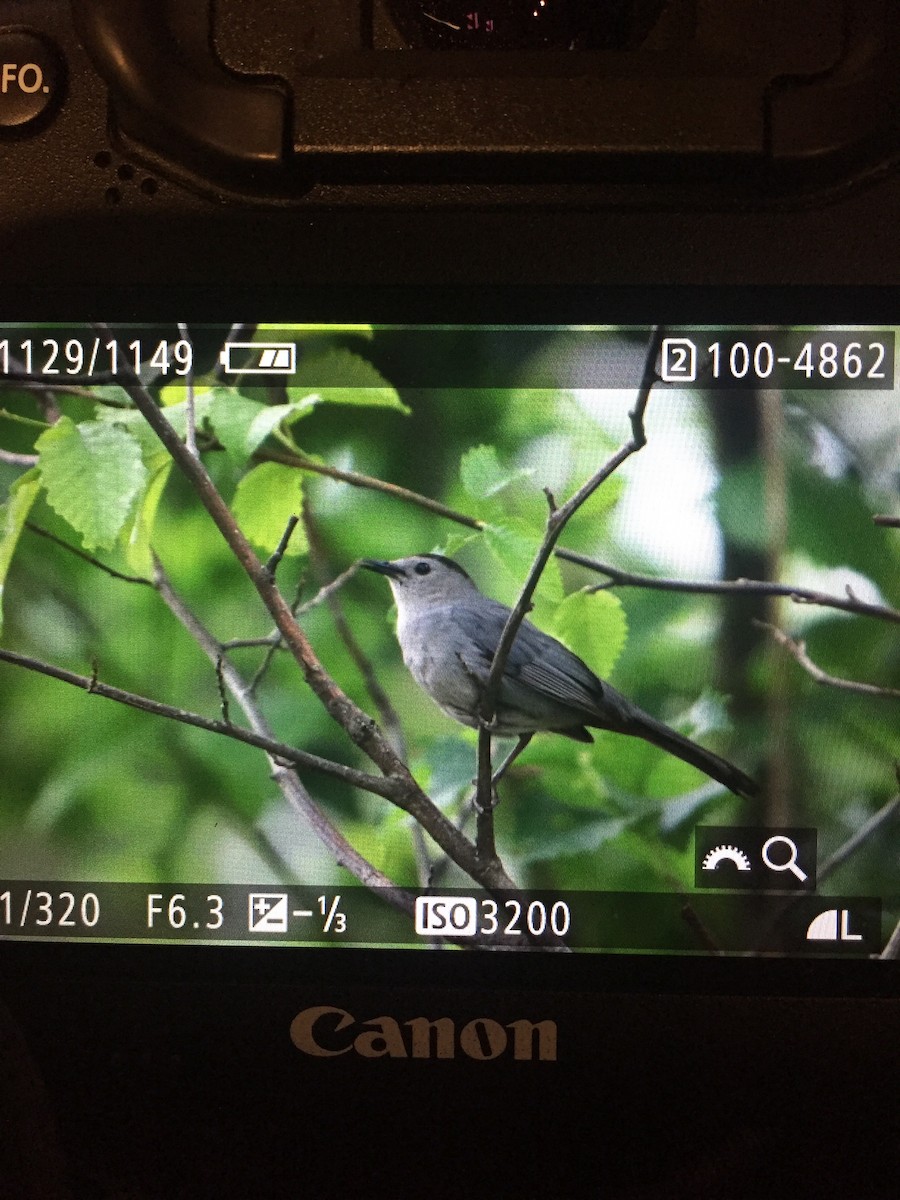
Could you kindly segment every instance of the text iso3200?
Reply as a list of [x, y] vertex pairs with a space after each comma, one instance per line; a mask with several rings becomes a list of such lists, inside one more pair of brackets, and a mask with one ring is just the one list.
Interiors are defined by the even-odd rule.
[[76, 377], [88, 380], [95, 376], [106, 378], [121, 375], [139, 375], [146, 370], [151, 370], [158, 376], [188, 376], [193, 368], [193, 346], [187, 339], [175, 341], [135, 339], [123, 344], [114, 338], [74, 337], [52, 337], [42, 338], [0, 339], [0, 376], [20, 376], [50, 380]]
[[490, 898], [459, 895], [417, 896], [415, 903], [415, 932], [423, 936], [452, 938], [496, 935], [514, 937], [530, 935], [537, 938], [549, 933], [561, 937], [568, 933], [571, 923], [571, 913], [568, 905], [562, 900], [552, 901], [513, 897], [500, 901]]

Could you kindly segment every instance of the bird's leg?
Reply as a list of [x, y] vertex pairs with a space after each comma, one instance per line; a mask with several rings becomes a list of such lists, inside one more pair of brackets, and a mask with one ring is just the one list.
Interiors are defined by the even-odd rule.
[[[491, 775], [491, 799], [490, 808], [493, 809], [499, 801], [497, 793], [497, 784], [512, 764], [526, 748], [533, 737], [533, 733], [520, 735], [516, 745], [499, 766]], [[472, 797], [472, 805], [476, 812], [481, 812], [485, 810], [479, 805], [477, 795]], [[477, 786], [477, 778], [473, 782]]]
[[491, 780], [492, 788], [495, 789], [497, 784], [512, 764], [527, 747], [532, 739], [534, 733], [528, 733], [519, 735], [517, 744], [492, 775]]

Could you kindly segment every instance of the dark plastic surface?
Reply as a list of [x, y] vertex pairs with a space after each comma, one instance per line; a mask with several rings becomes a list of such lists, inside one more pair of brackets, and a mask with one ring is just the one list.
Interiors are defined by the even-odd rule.
[[287, 134], [288, 112], [284, 94], [270, 83], [242, 81], [226, 73], [210, 52], [209, 6], [186, 0], [174, 4], [153, 0], [125, 5], [118, 0], [73, 0], [73, 12], [77, 33], [98, 70], [110, 87], [113, 114], [122, 134], [136, 138], [178, 160], [206, 162], [211, 173], [226, 171], [269, 171], [283, 162]]
[[[900, 1064], [896, 1001], [853, 995], [852, 974], [831, 999], [805, 995], [815, 970], [778, 963], [768, 977], [786, 994], [767, 994], [752, 963], [710, 964], [672, 989], [673, 964], [599, 960], [599, 970], [575, 972], [567, 986], [536, 984], [540, 969], [443, 954], [327, 956], [299, 951], [67, 948], [6, 947], [3, 996], [14, 1017], [19, 1087], [7, 1104], [22, 1106], [22, 1078], [35, 1123], [17, 1122], [22, 1175], [44, 1184], [55, 1168], [69, 1192], [18, 1189], [16, 1197], [196, 1197], [371, 1196], [610, 1196], [662, 1200], [702, 1196], [746, 1200], [893, 1198], [900, 1161], [900, 1117], [894, 1084]], [[350, 1035], [366, 1033], [366, 1021], [450, 1018], [458, 1032], [473, 1020], [556, 1022], [557, 1060], [477, 1059], [457, 1050], [453, 1058], [309, 1056], [291, 1044], [293, 1018], [312, 1005], [339, 1008], [355, 1019]]]
[[790, 195], [812, 195], [889, 168], [900, 151], [900, 10], [888, 0], [801, 0], [761, 9], [756, 0], [738, 0], [724, 9], [677, 0], [662, 7], [636, 1], [622, 7], [635, 36], [621, 48], [572, 47], [490, 53], [409, 48], [382, 0], [267, 0], [264, 9], [238, 0], [72, 0], [71, 7], [43, 0], [17, 0], [16, 17], [55, 38], [75, 58], [78, 83], [102, 88], [89, 102], [95, 113], [107, 104], [112, 133], [120, 150], [198, 192], [242, 197], [272, 204], [419, 202], [413, 182], [451, 203], [482, 202], [488, 186], [506, 203], [513, 185], [517, 202], [541, 203], [559, 194], [586, 204], [644, 205], [652, 182], [656, 199], [677, 205], [767, 204]]
[[[896, 6], [858, 0], [859, 24], [843, 26], [844, 5], [767, 6], [783, 32], [783, 61], [765, 121], [756, 102], [724, 110], [723, 95], [752, 76], [764, 40], [751, 5], [702, 5], [709, 52], [738, 36], [746, 53], [715, 86], [698, 86], [687, 55], [650, 89], [611, 76], [604, 111], [583, 112], [589, 87], [573, 64], [504, 55], [505, 81], [477, 62], [442, 66], [433, 88], [415, 74], [423, 68], [374, 1], [367, 30], [350, 0], [255, 4], [218, 0], [215, 54], [191, 22], [208, 7], [180, 0], [184, 35], [166, 68], [172, 95], [160, 94], [152, 56], [172, 44], [159, 23], [151, 49], [109, 36], [131, 56], [102, 77], [75, 33], [66, 4], [16, 0], [16, 16], [55, 40], [70, 66], [71, 86], [56, 119], [33, 137], [0, 145], [0, 313], [6, 319], [214, 318], [329, 319], [536, 319], [585, 321], [687, 318], [709, 321], [896, 320], [900, 274], [900, 183], [892, 166], [896, 73]], [[319, 1196], [615, 1196], [629, 1200], [677, 1197], [895, 1199], [900, 1168], [898, 964], [593, 958], [537, 960], [535, 956], [2, 945], [0, 954], [0, 1195], [11, 1200]], [[306, 1057], [290, 1042], [290, 1022], [307, 1005], [340, 1005], [357, 1018], [554, 1019], [560, 1035], [557, 1063]], [[297, 142], [325, 150], [357, 184], [262, 178], [281, 153], [271, 120], [261, 135], [223, 123], [213, 147], [197, 143], [197, 115], [183, 107], [184, 84], [229, 101], [271, 71], [295, 90]], [[535, 185], [528, 155], [492, 163], [487, 178], [473, 164], [489, 140], [466, 107], [536, 94], [546, 100], [547, 123], [520, 107], [521, 130], [564, 165]], [[794, 167], [778, 179], [759, 171], [751, 182], [720, 165], [700, 177], [684, 123], [673, 119], [682, 67], [694, 123], [734, 161], [768, 152]], [[346, 135], [355, 131], [455, 138], [458, 152], [439, 160], [408, 149], [404, 184], [391, 159], [349, 154]], [[621, 138], [619, 156], [582, 158], [577, 180], [553, 145], [567, 113]], [[149, 4], [80, 4], [96, 33], [123, 11], [147, 17]], [[396, 56], [382, 77], [359, 75], [359, 55], [380, 47]], [[661, 23], [650, 35], [677, 46], [681, 26]]]

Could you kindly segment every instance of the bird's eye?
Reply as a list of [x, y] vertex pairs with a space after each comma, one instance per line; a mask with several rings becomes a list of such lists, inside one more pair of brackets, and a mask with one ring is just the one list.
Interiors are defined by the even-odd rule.
[[416, 573], [422, 576], [429, 574], [431, 571], [431, 565], [421, 561], [416, 564], [414, 569]]

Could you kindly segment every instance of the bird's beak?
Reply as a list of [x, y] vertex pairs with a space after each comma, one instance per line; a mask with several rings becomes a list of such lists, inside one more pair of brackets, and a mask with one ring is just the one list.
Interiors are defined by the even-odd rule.
[[406, 575], [404, 569], [396, 564], [388, 561], [368, 559], [361, 559], [361, 566], [378, 573], [387, 576], [392, 579], [397, 579], [402, 578]]

